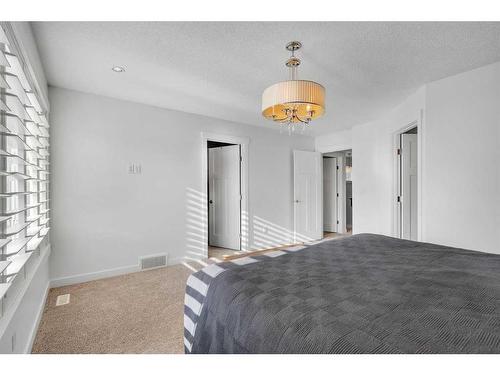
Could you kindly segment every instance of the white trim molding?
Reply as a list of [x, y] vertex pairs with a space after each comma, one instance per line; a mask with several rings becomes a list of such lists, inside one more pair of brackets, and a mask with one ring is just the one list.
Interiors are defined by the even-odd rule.
[[70, 285], [102, 279], [126, 274], [130, 273], [139, 272], [140, 270], [139, 266], [137, 265], [132, 265], [102, 270], [94, 272], [87, 273], [74, 275], [60, 278], [52, 279], [50, 283], [50, 287], [52, 288]]
[[50, 279], [46, 285], [44, 295], [39, 305], [37, 315], [31, 330], [29, 339], [25, 348], [24, 351], [25, 354], [29, 354], [32, 352], [32, 348], [35, 340], [42, 317], [47, 300], [50, 289]]
[[[71, 285], [118, 276], [139, 272], [147, 272], [152, 269], [141, 270], [138, 264], [132, 265], [124, 266], [92, 272], [63, 277], [50, 280], [50, 288], [53, 288]], [[177, 258], [168, 258], [167, 267], [188, 262], [196, 262], [199, 260], [186, 257], [179, 257]], [[159, 267], [155, 269], [163, 268], [164, 267]]]

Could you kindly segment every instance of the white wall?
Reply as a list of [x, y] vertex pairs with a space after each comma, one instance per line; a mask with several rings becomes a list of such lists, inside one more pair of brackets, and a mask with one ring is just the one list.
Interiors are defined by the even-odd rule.
[[421, 111], [424, 107], [425, 89], [420, 89], [408, 98], [400, 105], [381, 119], [370, 123], [354, 127], [352, 131], [353, 167], [352, 171], [353, 197], [353, 233], [369, 232], [381, 234], [394, 234], [395, 222], [394, 218], [395, 178], [395, 153], [394, 134], [414, 121], [420, 122]]
[[323, 153], [348, 150], [352, 148], [352, 133], [351, 129], [348, 129], [328, 134], [321, 136], [315, 138], [315, 146], [316, 150]]
[[[201, 225], [202, 219], [186, 215], [190, 208], [196, 210], [203, 191], [201, 137], [202, 132], [217, 133], [250, 138], [249, 151], [249, 198], [250, 242], [255, 247], [289, 242], [293, 226], [292, 149], [314, 150], [314, 140], [310, 137], [290, 136], [263, 128], [243, 125], [215, 119], [56, 88], [50, 88], [49, 97], [51, 101], [53, 220], [51, 273], [56, 285], [118, 273], [136, 270], [139, 256], [167, 252], [171, 263], [180, 261], [186, 257], [195, 257], [201, 252], [196, 243], [197, 237], [187, 225]], [[142, 164], [142, 174], [134, 175], [128, 174], [129, 163]]]
[[419, 121], [424, 104], [425, 90], [420, 89], [392, 111], [379, 120], [353, 127], [352, 129], [317, 137], [315, 141], [317, 150], [324, 152], [335, 150], [352, 148], [352, 161], [353, 165], [352, 174], [353, 198], [353, 233], [367, 232], [392, 235], [394, 225], [393, 213], [394, 177], [394, 133], [414, 121]]
[[424, 174], [424, 191], [425, 197], [423, 209], [426, 216], [423, 228], [423, 234], [428, 241], [454, 246], [500, 253], [500, 63], [491, 65], [429, 84], [427, 88], [425, 145], [427, 162]]
[[317, 137], [315, 141], [316, 149], [323, 152], [336, 149], [351, 138], [353, 153], [353, 233], [369, 232], [390, 235], [395, 235], [395, 219], [394, 202], [395, 194], [394, 133], [416, 120], [419, 125], [419, 151], [421, 158], [419, 169], [419, 228], [421, 240], [484, 251], [500, 253], [500, 238], [498, 232], [500, 212], [499, 193], [500, 105], [499, 75], [500, 63], [491, 65], [428, 84], [409, 97], [399, 106], [376, 121], [353, 127], [350, 135], [344, 131]]

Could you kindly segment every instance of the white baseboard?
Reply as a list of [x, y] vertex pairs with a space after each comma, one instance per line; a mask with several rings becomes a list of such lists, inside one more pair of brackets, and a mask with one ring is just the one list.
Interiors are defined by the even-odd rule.
[[126, 274], [140, 271], [139, 266], [137, 265], [125, 266], [111, 269], [107, 269], [99, 271], [88, 273], [81, 274], [70, 276], [60, 278], [52, 279], [50, 285], [51, 288], [65, 286], [96, 280]]
[[[194, 259], [187, 259], [183, 257], [178, 257], [180, 258], [169, 258], [168, 265], [169, 266], [173, 265], [180, 264], [187, 261], [194, 261]], [[200, 258], [200, 260], [206, 259], [204, 258]]]
[[[133, 265], [125, 266], [120, 267], [87, 273], [74, 275], [65, 277], [52, 279], [50, 283], [50, 288], [65, 286], [86, 282], [132, 273], [141, 271], [138, 264]], [[168, 260], [168, 266], [172, 265], [179, 264], [186, 260], [183, 258], [174, 258]]]

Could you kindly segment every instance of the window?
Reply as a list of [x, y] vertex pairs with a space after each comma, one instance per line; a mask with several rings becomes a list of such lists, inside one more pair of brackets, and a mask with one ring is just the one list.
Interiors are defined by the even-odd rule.
[[49, 125], [43, 108], [34, 89], [34, 85], [23, 58], [18, 52], [7, 26], [0, 27], [0, 300], [1, 304], [0, 317], [4, 314], [5, 306], [29, 275], [30, 265], [34, 264], [48, 241], [49, 223]]

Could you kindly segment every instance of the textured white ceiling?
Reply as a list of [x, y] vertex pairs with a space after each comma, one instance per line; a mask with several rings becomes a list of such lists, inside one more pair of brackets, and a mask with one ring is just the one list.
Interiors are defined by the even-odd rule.
[[[300, 40], [304, 46], [297, 55], [303, 60], [299, 73], [300, 78], [314, 80], [324, 85], [327, 93], [327, 115], [312, 124], [310, 134], [320, 134], [342, 129], [377, 118], [382, 112], [395, 106], [423, 84], [500, 60], [500, 23], [444, 23], [338, 22], [253, 22], [249, 23], [223, 22], [81, 22], [74, 23], [36, 22], [33, 28], [48, 79], [51, 85], [235, 121], [272, 128], [278, 126], [260, 117], [261, 92], [269, 85], [288, 77], [284, 63], [288, 56], [284, 46], [289, 40]], [[125, 66], [127, 72], [117, 74], [110, 70], [113, 65]]]

